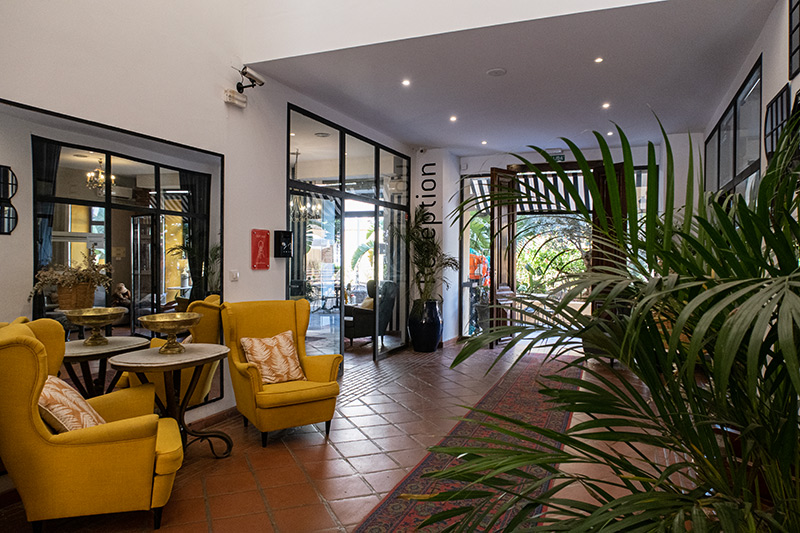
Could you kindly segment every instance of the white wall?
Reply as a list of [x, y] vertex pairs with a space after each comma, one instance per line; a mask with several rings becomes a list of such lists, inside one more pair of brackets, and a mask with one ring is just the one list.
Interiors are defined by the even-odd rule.
[[[117, 2], [112, 6], [95, 0], [78, 0], [68, 3], [39, 0], [5, 0], [0, 3], [0, 29], [4, 38], [0, 53], [0, 95], [2, 99], [224, 154], [224, 292], [226, 301], [285, 298], [285, 260], [272, 258], [270, 271], [250, 270], [250, 229], [285, 229], [287, 101], [298, 105], [402, 153], [411, 154], [410, 149], [385, 134], [369, 128], [274, 81], [247, 91], [248, 103], [246, 110], [226, 105], [222, 99], [224, 89], [234, 87], [240, 76], [230, 67], [242, 67], [242, 1], [190, 0]], [[52, 128], [0, 114], [0, 163], [14, 167], [21, 185], [13, 201], [19, 212], [19, 224], [11, 236], [0, 236], [0, 292], [0, 321], [31, 314], [26, 298], [32, 283], [33, 262], [30, 133], [35, 132], [50, 138], [78, 144], [90, 143], [81, 125]], [[233, 393], [227, 389], [224, 400], [192, 412], [193, 419], [234, 405]], [[240, 282], [230, 283], [228, 271], [239, 270]], [[108, 148], [130, 154], [125, 145], [113, 144]]]
[[[288, 101], [295, 103], [405, 154], [409, 149], [388, 136], [356, 122], [269, 79], [264, 86], [248, 90], [248, 108], [242, 109], [222, 103], [223, 90], [234, 87], [240, 76], [230, 67], [241, 67], [242, 3], [180, 0], [166, 3], [153, 0], [115, 5], [114, 18], [107, 17], [107, 4], [89, 0], [58, 4], [41, 0], [8, 0], [0, 3], [4, 47], [0, 51], [0, 71], [14, 74], [0, 76], [0, 98], [41, 108], [225, 154], [225, 237], [224, 292], [228, 301], [285, 297], [285, 259], [273, 259], [269, 271], [252, 271], [249, 265], [250, 229], [285, 229], [286, 131]], [[23, 280], [22, 287], [29, 287], [32, 270], [31, 217], [30, 156], [19, 151], [31, 144], [28, 136], [16, 150], [16, 159], [22, 184], [14, 205], [20, 209], [21, 223], [11, 237], [0, 237], [0, 248], [13, 241], [21, 250], [19, 261], [4, 269], [3, 289], [11, 279]], [[2, 303], [0, 315], [15, 314], [26, 304]], [[0, 164], [12, 157], [13, 144], [0, 145]], [[228, 271], [239, 270], [240, 282], [230, 283]]]
[[420, 0], [349, 0], [333, 2], [318, 0], [297, 0], [290, 2], [255, 0], [244, 0], [246, 15], [241, 33], [246, 36], [244, 61], [250, 63], [442, 33], [501, 24], [653, 2], [662, 0], [546, 0], [502, 0], [491, 2], [480, 0], [462, 0], [457, 3]]

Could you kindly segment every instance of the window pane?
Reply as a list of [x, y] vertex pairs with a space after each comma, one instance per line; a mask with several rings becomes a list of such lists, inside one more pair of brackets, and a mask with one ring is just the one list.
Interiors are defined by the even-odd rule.
[[749, 165], [760, 160], [760, 141], [761, 123], [760, 119], [761, 105], [761, 74], [759, 69], [748, 81], [737, 98], [736, 103], [737, 121], [736, 144], [736, 174], [743, 172]]
[[720, 124], [719, 166], [719, 189], [721, 189], [731, 182], [734, 176], [734, 163], [733, 159], [734, 137], [733, 125], [734, 119], [732, 108], [723, 118]]
[[380, 168], [379, 183], [380, 199], [402, 205], [408, 205], [409, 175], [409, 169], [408, 160], [394, 155], [385, 151], [381, 150], [380, 155]]
[[[46, 143], [47, 147], [42, 149], [49, 152], [50, 157], [41, 162], [43, 172], [37, 178], [37, 192], [44, 195], [53, 194], [58, 197], [98, 202], [105, 202], [106, 155], [87, 150], [62, 147], [58, 150], [58, 145]], [[57, 166], [51, 166], [54, 153], [58, 153]]]
[[351, 193], [373, 198], [376, 196], [375, 187], [375, 150], [374, 146], [346, 134], [345, 141], [345, 191]]
[[324, 187], [340, 189], [339, 146], [339, 131], [299, 113], [291, 112], [290, 118], [289, 162], [290, 179], [301, 181]]
[[401, 296], [407, 294], [406, 279], [406, 265], [405, 254], [406, 248], [403, 241], [398, 235], [404, 233], [406, 222], [406, 212], [388, 208], [381, 208], [378, 215], [379, 235], [378, 252], [379, 256], [378, 267], [379, 280], [375, 308], [377, 310], [378, 332], [380, 343], [378, 347], [379, 353], [383, 353], [406, 343], [406, 319], [409, 311], [405, 308], [406, 299]]
[[718, 155], [719, 151], [718, 140], [719, 139], [718, 130], [714, 130], [713, 134], [709, 138], [706, 144], [705, 163], [705, 191], [717, 191], [719, 186], [718, 173]]
[[293, 255], [289, 260], [290, 282], [289, 298], [294, 299], [306, 298], [311, 304], [312, 310], [306, 340], [306, 348], [309, 355], [340, 353], [340, 334], [342, 298], [340, 280], [341, 258], [341, 200], [316, 194], [303, 193], [298, 191], [290, 195], [291, 210], [290, 223], [293, 239]]
[[112, 202], [119, 205], [136, 206], [144, 208], [156, 208], [155, 177], [156, 170], [154, 165], [119, 157], [111, 156], [112, 182]]

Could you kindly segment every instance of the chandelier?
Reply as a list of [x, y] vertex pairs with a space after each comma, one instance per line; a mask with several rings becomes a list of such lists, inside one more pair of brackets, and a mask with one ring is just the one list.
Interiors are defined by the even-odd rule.
[[[102, 159], [98, 159], [98, 167], [92, 171], [87, 173], [86, 186], [91, 190], [101, 191], [105, 189], [105, 183], [106, 181], [104, 172], [101, 167], [103, 166]], [[111, 177], [111, 183], [112, 189], [115, 185], [116, 177], [112, 174]]]
[[322, 217], [322, 207], [321, 203], [315, 202], [307, 202], [292, 200], [290, 203], [290, 207], [291, 219], [294, 221], [299, 221], [320, 220]]

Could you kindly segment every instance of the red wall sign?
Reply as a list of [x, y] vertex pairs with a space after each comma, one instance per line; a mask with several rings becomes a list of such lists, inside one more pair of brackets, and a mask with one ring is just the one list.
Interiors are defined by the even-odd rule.
[[251, 264], [253, 270], [269, 269], [270, 265], [269, 259], [270, 241], [270, 234], [269, 230], [265, 230], [253, 229], [251, 232]]

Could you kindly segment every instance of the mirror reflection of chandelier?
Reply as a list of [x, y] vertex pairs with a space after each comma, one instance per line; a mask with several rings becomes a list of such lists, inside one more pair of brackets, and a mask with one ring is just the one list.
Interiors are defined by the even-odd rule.
[[[105, 189], [105, 175], [102, 169], [103, 166], [102, 159], [98, 159], [98, 167], [92, 171], [87, 173], [87, 181], [86, 185], [88, 189], [100, 191]], [[111, 177], [111, 183], [112, 189], [115, 185], [116, 177], [112, 174]]]
[[321, 220], [322, 216], [322, 206], [320, 202], [307, 201], [303, 202], [303, 201], [292, 200], [290, 203], [291, 220], [296, 221]]

